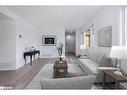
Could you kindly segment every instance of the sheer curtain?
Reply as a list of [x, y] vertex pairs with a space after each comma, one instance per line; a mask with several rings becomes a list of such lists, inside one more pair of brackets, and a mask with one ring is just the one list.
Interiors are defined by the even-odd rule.
[[94, 47], [94, 31], [93, 26], [90, 30], [90, 37], [91, 35], [90, 40], [90, 44], [91, 42], [90, 47]]
[[127, 46], [127, 7], [121, 7], [120, 14], [120, 16], [119, 21], [120, 19], [119, 23], [120, 21], [119, 25], [120, 29], [119, 31], [120, 31], [119, 35], [120, 39], [119, 38], [120, 42], [120, 45], [125, 46]]
[[127, 7], [125, 7], [125, 15], [124, 13], [125, 17], [124, 15], [125, 19], [125, 26], [124, 24], [125, 28], [125, 46], [127, 46]]
[[84, 45], [86, 49], [86, 41], [85, 32], [82, 32], [81, 35], [81, 45]]

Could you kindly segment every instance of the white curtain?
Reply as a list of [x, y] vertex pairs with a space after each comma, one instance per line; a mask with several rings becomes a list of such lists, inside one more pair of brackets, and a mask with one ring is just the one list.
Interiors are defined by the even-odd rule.
[[125, 46], [127, 46], [127, 6], [125, 9], [125, 17], [124, 15], [125, 19], [125, 26], [124, 24], [125, 28]]
[[84, 43], [86, 49], [86, 32], [84, 32], [83, 36], [84, 34]]
[[85, 45], [86, 47], [86, 37], [85, 39], [86, 35], [85, 37], [85, 32], [82, 32], [81, 35], [81, 45]]
[[94, 47], [94, 29], [92, 27], [90, 30], [90, 44], [91, 42], [90, 47]]
[[[85, 32], [81, 32], [81, 41], [80, 48], [82, 44], [84, 47], [85, 49], [86, 47], [86, 37], [85, 39], [86, 35], [85, 37]], [[81, 50], [81, 54], [83, 55], [87, 52], [85, 50]]]

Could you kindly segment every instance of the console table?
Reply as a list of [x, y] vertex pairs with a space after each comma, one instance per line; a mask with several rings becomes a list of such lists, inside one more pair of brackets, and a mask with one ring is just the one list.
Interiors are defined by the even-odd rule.
[[33, 55], [35, 60], [35, 55], [38, 54], [38, 59], [40, 55], [40, 50], [34, 50], [36, 51], [24, 52], [24, 56], [23, 54], [24, 58], [26, 64], [27, 63], [26, 58], [26, 56], [30, 56], [30, 63], [32, 66], [32, 57]]

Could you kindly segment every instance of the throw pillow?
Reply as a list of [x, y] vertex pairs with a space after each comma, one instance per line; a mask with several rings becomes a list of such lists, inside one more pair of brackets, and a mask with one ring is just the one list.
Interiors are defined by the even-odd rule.
[[110, 58], [109, 58], [104, 55], [100, 60], [99, 65], [101, 67], [108, 67], [110, 63]]

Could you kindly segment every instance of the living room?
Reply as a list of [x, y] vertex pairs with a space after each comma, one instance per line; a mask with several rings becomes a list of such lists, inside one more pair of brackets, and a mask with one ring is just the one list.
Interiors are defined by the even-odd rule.
[[[91, 68], [91, 60], [87, 60], [88, 58], [97, 62], [102, 54], [106, 55], [106, 59], [101, 60], [101, 62], [106, 60], [105, 64], [106, 63], [110, 64], [108, 59], [111, 55], [111, 50], [112, 52], [114, 47], [115, 49], [119, 46], [117, 51], [122, 48], [125, 52], [120, 51], [123, 59], [126, 59], [126, 49], [124, 49], [127, 43], [126, 22], [127, 8], [124, 6], [0, 6], [0, 45], [1, 43], [0, 52], [1, 52], [0, 57], [0, 77], [1, 87], [7, 89], [104, 89], [104, 85], [103, 74], [96, 74], [90, 71], [86, 67], [90, 67], [92, 71], [97, 70], [103, 70], [108, 68], [112, 70], [116, 69], [116, 67], [104, 65], [99, 67], [106, 67], [104, 68], [100, 68], [94, 64]], [[75, 36], [74, 47], [74, 51], [73, 49], [75, 55], [66, 55], [65, 52], [67, 47], [66, 45], [66, 36], [67, 32], [69, 36], [73, 32]], [[53, 78], [53, 72], [57, 71], [57, 66], [53, 68], [53, 64], [49, 63], [54, 63], [58, 60], [64, 64], [68, 64], [68, 66], [65, 65], [64, 70], [59, 70], [65, 72], [63, 78], [56, 78], [55, 73], [54, 75], [56, 79]], [[121, 72], [125, 78], [123, 81], [126, 83], [119, 84], [119, 90], [120, 89], [126, 89], [127, 86], [126, 81], [127, 80], [125, 75], [127, 72], [126, 67], [127, 69], [126, 60], [120, 60], [120, 72], [116, 73], [121, 76]], [[37, 55], [34, 55], [35, 59], [28, 56], [26, 52], [30, 52], [29, 55], [31, 52], [39, 50], [39, 54], [37, 51]], [[114, 81], [108, 84], [114, 87], [111, 88], [107, 85], [106, 89], [114, 89], [118, 89], [118, 85], [114, 86], [115, 85]], [[95, 79], [97, 76], [101, 79], [101, 83], [96, 83]], [[26, 76], [30, 76], [27, 79]], [[117, 55], [116, 51], [115, 54], [113, 55]], [[40, 85], [40, 80], [42, 82]], [[71, 36], [68, 38], [71, 39]], [[68, 69], [68, 72], [65, 70]], [[114, 57], [117, 58], [117, 56]]]

